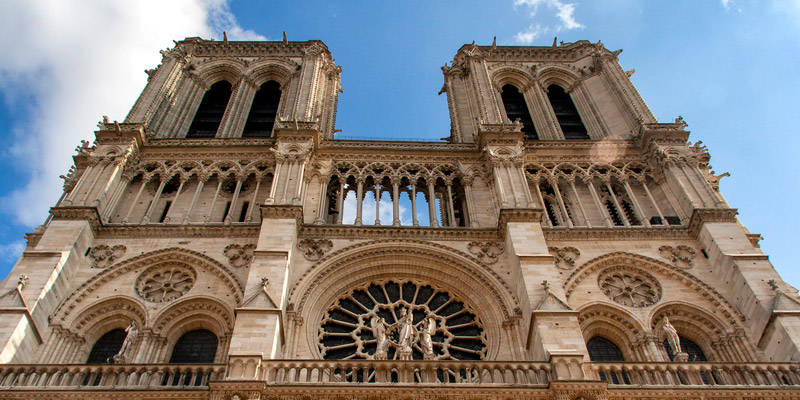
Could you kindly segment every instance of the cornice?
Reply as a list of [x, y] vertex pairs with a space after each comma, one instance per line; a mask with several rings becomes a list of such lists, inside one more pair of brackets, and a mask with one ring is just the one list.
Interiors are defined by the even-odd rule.
[[399, 151], [406, 152], [410, 151], [451, 152], [464, 152], [477, 151], [476, 144], [472, 143], [421, 142], [409, 141], [355, 140], [337, 140], [325, 139], [320, 142], [320, 151], [325, 152], [334, 152], [337, 150], [380, 150]]
[[186, 237], [197, 238], [257, 238], [260, 230], [260, 223], [251, 223], [249, 224], [237, 224], [227, 225], [219, 224], [197, 225], [173, 225], [159, 224], [139, 225], [117, 224], [108, 224], [101, 227], [96, 233], [97, 237], [105, 239], [118, 238], [182, 238]]
[[482, 241], [498, 240], [497, 229], [489, 228], [484, 229], [466, 228], [440, 228], [418, 227], [368, 226], [338, 225], [303, 225], [298, 235], [299, 238], [316, 239], [322, 238], [329, 239], [359, 239], [368, 238], [374, 240], [398, 239], [467, 241], [484, 240]]
[[181, 138], [177, 139], [173, 138], [167, 139], [150, 139], [148, 142], [149, 147], [170, 147], [187, 148], [200, 147], [204, 148], [213, 147], [220, 147], [221, 150], [226, 150], [230, 151], [230, 147], [259, 147], [272, 146], [275, 142], [275, 138], [211, 138], [193, 139]]

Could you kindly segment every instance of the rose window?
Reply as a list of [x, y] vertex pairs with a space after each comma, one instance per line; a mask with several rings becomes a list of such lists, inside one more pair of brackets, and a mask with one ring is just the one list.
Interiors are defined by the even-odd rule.
[[196, 280], [196, 273], [192, 268], [181, 265], [160, 265], [162, 266], [152, 267], [146, 270], [139, 276], [136, 286], [136, 290], [140, 297], [148, 301], [155, 302], [165, 302], [176, 299], [189, 291], [193, 286]]
[[598, 284], [604, 294], [617, 303], [630, 307], [646, 307], [655, 304], [661, 298], [662, 292], [661, 287], [656, 278], [651, 275], [639, 270], [631, 269], [624, 267], [616, 267], [607, 270], [601, 273], [598, 278]]
[[[351, 290], [335, 301], [322, 318], [317, 344], [323, 359], [436, 359], [480, 360], [486, 357], [487, 341], [482, 322], [471, 307], [456, 296], [433, 286], [412, 281], [387, 280], [365, 284]], [[383, 352], [376, 353], [379, 341], [383, 342]], [[376, 325], [382, 325], [384, 330], [376, 331]], [[410, 310], [411, 317], [405, 317]], [[402, 353], [405, 345], [405, 358]]]

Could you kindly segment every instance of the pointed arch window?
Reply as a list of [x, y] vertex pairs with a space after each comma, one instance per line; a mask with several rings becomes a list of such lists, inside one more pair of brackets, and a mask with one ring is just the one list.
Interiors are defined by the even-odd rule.
[[103, 364], [112, 363], [113, 356], [117, 354], [121, 348], [126, 336], [124, 329], [115, 329], [106, 333], [99, 339], [95, 343], [86, 362], [88, 364]]
[[169, 363], [176, 364], [201, 363], [205, 364], [214, 362], [218, 345], [218, 337], [213, 333], [204, 329], [201, 329], [188, 332], [179, 338], [173, 350]]
[[278, 82], [270, 80], [261, 85], [260, 89], [256, 92], [243, 132], [242, 137], [270, 137], [272, 132], [282, 92]]
[[623, 362], [625, 361], [622, 353], [618, 346], [617, 346], [612, 342], [604, 337], [596, 336], [587, 342], [587, 348], [591, 361], [596, 362]]
[[538, 136], [530, 113], [526, 102], [524, 96], [516, 86], [509, 84], [502, 86], [501, 96], [507, 117], [512, 123], [519, 119], [523, 126], [522, 131], [524, 135], [525, 139], [537, 140]]
[[548, 98], [564, 135], [566, 139], [590, 139], [588, 135], [587, 131], [575, 106], [570, 95], [565, 92], [563, 88], [554, 84], [547, 88], [548, 93]]
[[231, 84], [224, 80], [213, 84], [205, 94], [196, 113], [188, 132], [186, 138], [206, 138], [215, 137], [231, 95]]

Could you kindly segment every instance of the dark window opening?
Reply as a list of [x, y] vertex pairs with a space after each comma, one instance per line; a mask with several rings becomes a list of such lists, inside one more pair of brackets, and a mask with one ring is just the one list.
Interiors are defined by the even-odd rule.
[[607, 339], [599, 336], [591, 339], [587, 344], [587, 348], [591, 361], [596, 362], [623, 362], [625, 361], [621, 350], [614, 343]]
[[175, 346], [171, 357], [169, 363], [174, 364], [206, 364], [213, 363], [215, 358], [218, 344], [218, 339], [213, 333], [207, 330], [201, 329], [188, 332], [179, 338]]
[[226, 81], [219, 81], [211, 86], [204, 96], [202, 100], [192, 123], [186, 136], [188, 138], [208, 138], [215, 137], [228, 103], [231, 93], [231, 84]]
[[[699, 345], [692, 341], [683, 337], [679, 337], [681, 349], [684, 352], [688, 354], [688, 362], [706, 362], [707, 360], [702, 350]], [[675, 353], [666, 339], [663, 343], [669, 357], [670, 361], [674, 361]]]
[[631, 225], [641, 225], [640, 222], [637, 217], [631, 204], [624, 200], [622, 200], [621, 205], [630, 224]]
[[663, 221], [661, 217], [657, 216], [652, 216], [649, 221], [651, 225], [663, 225]]
[[278, 83], [274, 81], [269, 81], [261, 85], [260, 89], [256, 92], [243, 132], [242, 137], [270, 137], [275, 121], [282, 92]]
[[668, 224], [671, 225], [681, 225], [681, 221], [679, 217], [675, 216], [665, 216], [665, 218]]
[[614, 225], [617, 226], [625, 226], [621, 216], [618, 211], [616, 207], [611, 200], [606, 200], [605, 205], [608, 211]]
[[161, 215], [159, 219], [159, 222], [163, 223], [166, 219], [168, 213], [172, 203], [171, 201], [166, 201], [165, 206]]
[[548, 88], [548, 98], [564, 135], [566, 139], [589, 139], [587, 131], [569, 94], [564, 91], [564, 89], [557, 85], [550, 85]]
[[544, 199], [545, 207], [547, 211], [552, 226], [560, 226], [560, 224], [557, 217], [555, 213], [555, 209], [553, 205], [548, 199]]
[[525, 139], [537, 140], [538, 136], [524, 97], [517, 87], [509, 84], [502, 87], [501, 96], [508, 119], [513, 123], [519, 118], [523, 126], [522, 129]]
[[122, 329], [114, 329], [103, 335], [93, 346], [86, 364], [102, 364], [113, 363], [112, 357], [118, 353], [121, 348], [126, 335], [125, 331]]
[[248, 201], [244, 201], [242, 206], [239, 218], [239, 222], [245, 222], [245, 218], [246, 218], [249, 205], [249, 203]]
[[224, 211], [222, 215], [222, 221], [224, 222], [226, 218], [227, 217], [231, 207], [231, 203], [229, 200], [226, 204]]

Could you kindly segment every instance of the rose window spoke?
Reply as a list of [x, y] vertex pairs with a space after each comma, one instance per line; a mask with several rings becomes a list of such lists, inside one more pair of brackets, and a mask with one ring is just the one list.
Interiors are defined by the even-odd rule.
[[336, 300], [323, 317], [318, 333], [318, 346], [323, 359], [369, 359], [375, 355], [379, 339], [373, 336], [373, 320], [383, 319], [387, 328], [385, 334], [389, 344], [385, 354], [387, 359], [399, 359], [398, 343], [404, 312], [410, 312], [416, 333], [411, 350], [411, 359], [423, 359], [425, 350], [422, 338], [427, 321], [434, 320], [434, 329], [429, 330], [428, 355], [432, 347], [432, 359], [480, 360], [486, 357], [487, 341], [483, 324], [473, 309], [460, 298], [433, 286], [413, 281], [387, 280], [362, 285], [351, 290]]

